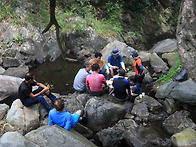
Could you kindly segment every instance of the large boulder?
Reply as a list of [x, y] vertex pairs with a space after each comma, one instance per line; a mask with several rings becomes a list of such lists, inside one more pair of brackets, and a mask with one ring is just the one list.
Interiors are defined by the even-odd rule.
[[0, 146], [3, 147], [40, 147], [40, 146], [34, 143], [28, 139], [17, 132], [6, 132], [0, 139]]
[[180, 132], [173, 135], [172, 134], [171, 140], [173, 145], [177, 147], [195, 147], [196, 145], [196, 131], [191, 128], [188, 128]]
[[196, 34], [196, 12], [196, 1], [194, 0], [183, 0], [183, 1], [181, 4], [181, 8], [178, 21], [177, 32], [176, 30], [177, 41], [179, 52], [180, 55], [184, 66], [188, 73], [191, 78], [196, 82], [196, 40], [195, 34]]
[[0, 104], [0, 120], [4, 117], [7, 112], [9, 108], [10, 107], [6, 104]]
[[130, 54], [130, 53], [135, 49], [122, 42], [118, 41], [114, 41], [106, 45], [102, 51], [101, 52], [103, 56], [102, 55], [102, 60], [106, 63], [108, 62], [108, 58], [111, 54], [112, 50], [115, 48], [119, 49], [121, 51], [120, 55], [122, 56], [125, 63], [128, 64], [132, 63], [133, 61], [133, 59], [131, 59]]
[[25, 107], [18, 98], [12, 104], [12, 105], [9, 111], [8, 111], [6, 119], [8, 123], [13, 124], [13, 125], [18, 127], [25, 131], [29, 131], [37, 128], [37, 126], [38, 128], [40, 123], [39, 121], [40, 113], [39, 115], [39, 110], [37, 106], [38, 105], [33, 105], [30, 107]]
[[153, 69], [155, 70], [153, 71], [160, 71], [158, 72], [163, 71], [164, 71], [164, 72], [168, 70], [170, 68], [168, 68], [166, 63], [155, 53], [152, 53], [150, 57], [150, 64]]
[[195, 128], [196, 126], [196, 125], [188, 116], [190, 115], [185, 111], [176, 111], [174, 114], [170, 115], [167, 119], [163, 121], [163, 126], [164, 130], [166, 130], [169, 134], [173, 134], [178, 133], [184, 130], [185, 129], [190, 127], [191, 128]]
[[15, 95], [18, 93], [18, 88], [22, 82], [23, 80], [23, 79], [16, 77], [9, 76], [5, 75], [0, 75], [0, 100], [1, 101], [5, 99], [10, 96]]
[[152, 51], [158, 54], [161, 53], [170, 53], [176, 51], [177, 51], [177, 41], [174, 39], [167, 39], [165, 40], [164, 40], [158, 43], [154, 46], [152, 50], [154, 50]]
[[100, 129], [108, 127], [114, 124], [124, 117], [126, 112], [125, 107], [121, 105], [99, 99], [91, 98], [87, 103], [85, 107], [85, 109], [87, 112], [87, 118], [88, 120], [86, 126], [93, 130], [100, 130]]
[[97, 147], [93, 143], [89, 141], [84, 137], [80, 134], [72, 129], [68, 131], [67, 130], [56, 125], [52, 126], [44, 126], [30, 132], [25, 135], [25, 137], [29, 139], [35, 143], [41, 145], [39, 146], [48, 147], [61, 147], [65, 146], [70, 147]]
[[23, 78], [25, 77], [25, 75], [29, 70], [28, 66], [24, 65], [17, 67], [13, 67], [9, 68], [3, 72], [3, 75], [7, 75], [12, 76]]
[[33, 64], [38, 63], [42, 63], [46, 61], [47, 60], [51, 61], [55, 61], [61, 54], [61, 51], [56, 40], [56, 36], [54, 31], [50, 33], [48, 32], [44, 34], [42, 34], [42, 29], [40, 28], [35, 27], [29, 24], [24, 24], [23, 26], [19, 27], [13, 24], [4, 23], [0, 23], [0, 34], [2, 34], [0, 37], [1, 42], [5, 43], [8, 46], [4, 46], [0, 52], [1, 52], [2, 56], [3, 56], [9, 59], [10, 58], [14, 59], [18, 62], [11, 62], [14, 60], [9, 60], [9, 63], [5, 58], [3, 63], [5, 67], [13, 67], [18, 66], [18, 63], [26, 63], [32, 66]]

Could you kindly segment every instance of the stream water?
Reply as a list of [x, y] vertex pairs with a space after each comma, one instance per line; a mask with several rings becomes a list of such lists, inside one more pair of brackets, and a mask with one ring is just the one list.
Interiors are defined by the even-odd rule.
[[64, 61], [61, 57], [54, 62], [46, 62], [33, 68], [29, 71], [34, 72], [36, 81], [44, 84], [47, 83], [54, 86], [51, 87], [55, 87], [50, 91], [57, 93], [62, 94], [60, 95], [71, 93], [75, 92], [74, 91], [72, 84], [73, 85], [74, 78], [79, 69], [83, 67], [83, 63], [77, 62], [72, 62]]

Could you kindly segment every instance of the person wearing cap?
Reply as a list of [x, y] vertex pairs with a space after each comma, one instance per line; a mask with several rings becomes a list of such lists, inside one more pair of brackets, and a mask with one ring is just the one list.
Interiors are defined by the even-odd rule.
[[102, 54], [100, 52], [96, 52], [98, 53], [95, 53], [95, 58], [94, 58], [89, 61], [91, 64], [92, 65], [96, 63], [99, 65], [100, 69], [99, 73], [104, 75], [107, 80], [109, 79], [109, 68], [108, 67], [102, 59], [101, 61]]
[[[92, 68], [93, 73], [87, 76], [86, 81], [86, 86], [88, 87], [89, 91], [90, 94], [95, 96], [99, 96], [103, 95], [103, 94], [108, 92], [109, 88], [107, 86], [106, 80], [104, 76], [101, 74], [99, 74], [99, 71], [100, 69], [98, 64], [94, 64], [93, 63]], [[104, 83], [104, 88], [103, 86]]]
[[113, 92], [115, 97], [120, 100], [126, 100], [127, 96], [128, 96], [127, 93], [127, 91], [129, 95], [131, 95], [130, 90], [130, 85], [129, 81], [124, 78], [125, 74], [125, 70], [124, 69], [120, 69], [118, 75], [118, 77], [113, 79], [113, 83], [112, 84], [114, 88]]
[[126, 72], [124, 61], [123, 63], [123, 58], [119, 55], [120, 53], [120, 51], [116, 48], [112, 50], [111, 54], [108, 58], [108, 65], [110, 69], [111, 73], [111, 75], [112, 77], [117, 74], [119, 69], [121, 68], [125, 70]]
[[91, 63], [87, 61], [84, 63], [84, 68], [80, 69], [76, 75], [74, 80], [73, 87], [75, 90], [81, 93], [86, 92], [86, 83], [85, 85], [87, 75], [89, 75], [89, 72], [91, 68]]
[[138, 83], [140, 83], [141, 84], [145, 76], [144, 68], [143, 67], [141, 58], [140, 58], [135, 50], [131, 52], [131, 56], [132, 56], [134, 60], [133, 64], [136, 78]]

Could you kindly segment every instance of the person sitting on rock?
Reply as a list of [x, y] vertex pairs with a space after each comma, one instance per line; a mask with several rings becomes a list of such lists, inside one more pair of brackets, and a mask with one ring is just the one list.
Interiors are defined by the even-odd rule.
[[95, 58], [94, 58], [89, 61], [91, 64], [92, 65], [97, 63], [99, 65], [100, 69], [99, 73], [104, 75], [107, 81], [110, 77], [109, 74], [109, 68], [108, 67], [102, 59], [101, 61], [102, 54], [98, 52], [96, 53], [95, 54]]
[[128, 96], [127, 93], [130, 95], [130, 85], [129, 81], [124, 78], [125, 74], [125, 70], [124, 69], [120, 69], [118, 75], [118, 77], [113, 79], [113, 83], [112, 84], [114, 88], [113, 92], [115, 97], [120, 100], [126, 100], [127, 96]]
[[124, 61], [123, 63], [123, 59], [120, 55], [119, 56], [120, 52], [116, 47], [115, 49], [113, 49], [111, 53], [112, 55], [111, 54], [108, 58], [108, 65], [110, 69], [111, 73], [111, 77], [112, 77], [117, 74], [118, 74], [119, 69], [121, 68], [125, 70], [126, 72]]
[[[49, 112], [51, 109], [51, 108], [46, 101], [42, 94], [44, 94], [52, 100], [53, 103], [56, 99], [56, 97], [49, 91], [49, 87], [44, 85], [44, 84], [36, 82], [34, 73], [30, 72], [27, 72], [25, 76], [25, 80], [21, 83], [18, 90], [18, 94], [23, 105], [28, 107], [34, 104], [41, 103], [41, 104], [46, 110], [49, 114]], [[38, 86], [40, 87], [32, 92], [32, 87], [34, 86]]]
[[[94, 64], [93, 63], [92, 68], [93, 73], [87, 76], [86, 81], [86, 86], [88, 87], [89, 91], [90, 94], [96, 96], [100, 96], [107, 92], [108, 92], [109, 88], [108, 89], [105, 77], [101, 74], [99, 74], [100, 69], [98, 64]], [[104, 88], [102, 85], [103, 83], [105, 86]]]
[[138, 83], [142, 84], [142, 82], [145, 76], [144, 68], [143, 67], [141, 58], [139, 57], [136, 51], [132, 51], [134, 52], [131, 52], [131, 55], [135, 61], [133, 63], [135, 73], [136, 79]]
[[80, 69], [76, 75], [74, 81], [73, 86], [75, 90], [81, 93], [86, 92], [86, 78], [88, 74], [89, 76], [89, 72], [91, 68], [91, 63], [87, 61], [84, 63], [84, 68]]
[[78, 110], [73, 114], [72, 114], [65, 110], [64, 102], [63, 99], [59, 98], [60, 99], [55, 100], [54, 105], [55, 109], [52, 109], [49, 113], [49, 118], [48, 125], [52, 126], [52, 125], [56, 124], [66, 129], [66, 130], [70, 130], [72, 128], [81, 120], [85, 120], [86, 118], [84, 110]]

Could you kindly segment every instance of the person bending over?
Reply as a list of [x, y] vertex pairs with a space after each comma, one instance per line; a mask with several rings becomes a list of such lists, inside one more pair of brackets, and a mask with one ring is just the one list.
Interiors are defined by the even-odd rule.
[[[93, 73], [87, 76], [86, 81], [86, 85], [89, 89], [89, 93], [92, 95], [96, 96], [100, 96], [107, 92], [108, 92], [109, 88], [107, 86], [106, 80], [104, 76], [101, 74], [99, 74], [99, 71], [100, 69], [98, 64], [94, 64], [93, 63], [92, 68]], [[103, 83], [105, 86], [104, 88], [102, 85]]]
[[52, 125], [56, 124], [66, 129], [67, 130], [69, 130], [75, 126], [79, 121], [79, 120], [83, 120], [86, 118], [82, 115], [84, 115], [84, 112], [81, 110], [76, 111], [76, 113], [72, 114], [65, 110], [64, 102], [63, 99], [59, 98], [60, 99], [55, 100], [54, 105], [55, 109], [52, 109], [49, 113], [49, 118], [48, 125], [52, 126]]
[[124, 69], [120, 69], [118, 75], [119, 75], [118, 77], [113, 79], [113, 83], [112, 84], [114, 88], [114, 91], [113, 91], [116, 98], [122, 100], [126, 100], [127, 96], [128, 96], [127, 93], [130, 95], [130, 85], [129, 81], [124, 78], [125, 74], [125, 70]]
[[131, 95], [136, 95], [134, 96], [142, 94], [142, 90], [143, 91], [140, 83], [138, 83], [136, 77], [135, 76], [131, 76], [128, 78], [131, 85], [130, 89], [131, 87]]
[[[41, 83], [39, 83], [35, 81], [35, 77], [34, 73], [30, 72], [27, 72], [25, 76], [25, 80], [21, 83], [18, 90], [18, 94], [23, 105], [28, 107], [34, 104], [41, 103], [41, 104], [46, 110], [48, 113], [51, 109], [51, 108], [48, 104], [44, 98], [42, 94], [44, 94], [51, 99], [52, 103], [53, 102], [57, 99], [56, 98], [49, 90], [49, 87], [48, 87]], [[32, 92], [32, 87], [34, 86], [38, 86], [40, 87]]]
[[108, 58], [108, 65], [110, 69], [111, 73], [111, 77], [112, 77], [117, 74], [118, 74], [119, 69], [121, 68], [125, 70], [126, 72], [124, 61], [123, 63], [123, 59], [120, 55], [119, 56], [120, 52], [116, 47], [115, 49], [113, 49], [111, 53], [112, 55], [111, 54]]

